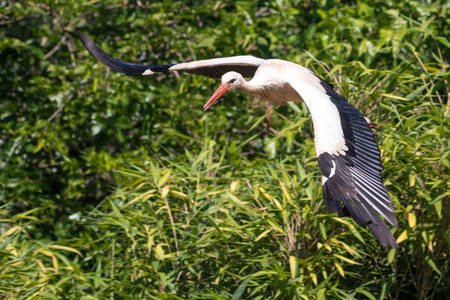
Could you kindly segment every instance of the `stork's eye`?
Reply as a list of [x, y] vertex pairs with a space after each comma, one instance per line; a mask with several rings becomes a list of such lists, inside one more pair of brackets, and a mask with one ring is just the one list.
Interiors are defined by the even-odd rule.
[[229, 83], [230, 84], [234, 83], [236, 80], [235, 78], [234, 78], [230, 80]]

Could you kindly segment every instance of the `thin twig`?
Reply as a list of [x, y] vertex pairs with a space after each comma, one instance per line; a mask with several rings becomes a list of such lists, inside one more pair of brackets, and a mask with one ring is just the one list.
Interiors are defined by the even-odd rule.
[[[56, 52], [61, 49], [62, 40], [56, 44], [48, 53], [44, 56], [46, 60], [50, 57]], [[61, 38], [64, 39], [65, 39], [65, 37]]]
[[65, 103], [62, 103], [62, 104], [52, 115], [47, 121], [49, 123], [62, 111], [65, 105]]
[[170, 207], [168, 202], [167, 197], [164, 197], [164, 200], [167, 207], [168, 212], [172, 227], [173, 231], [174, 239], [176, 250], [177, 256], [179, 256], [179, 250], [177, 238], [176, 231], [173, 218]]

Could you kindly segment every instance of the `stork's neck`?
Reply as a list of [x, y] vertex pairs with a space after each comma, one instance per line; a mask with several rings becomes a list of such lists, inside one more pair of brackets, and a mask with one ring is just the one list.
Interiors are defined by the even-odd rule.
[[254, 85], [251, 81], [246, 81], [246, 80], [242, 78], [241, 84], [235, 86], [235, 89], [242, 92], [249, 94], [256, 95], [261, 95], [263, 87], [261, 86]]
[[262, 80], [254, 77], [252, 80], [248, 81], [243, 80], [240, 84], [235, 86], [235, 89], [246, 93], [258, 96], [264, 100], [270, 103], [284, 105], [289, 101], [303, 101], [300, 95], [287, 83], [280, 80]]

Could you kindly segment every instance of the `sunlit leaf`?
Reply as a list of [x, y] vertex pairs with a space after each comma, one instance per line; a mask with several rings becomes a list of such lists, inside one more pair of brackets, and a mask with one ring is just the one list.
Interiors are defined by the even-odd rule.
[[408, 220], [409, 228], [410, 226], [412, 228], [416, 226], [416, 217], [414, 213], [409, 213], [408, 216]]

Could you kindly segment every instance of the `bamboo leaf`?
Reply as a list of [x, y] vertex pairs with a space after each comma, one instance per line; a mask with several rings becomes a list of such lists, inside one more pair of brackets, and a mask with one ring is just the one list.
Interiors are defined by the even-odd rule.
[[408, 221], [409, 227], [413, 228], [414, 227], [416, 226], [416, 218], [415, 214], [410, 212], [408, 215]]
[[361, 265], [361, 264], [356, 262], [352, 260], [337, 254], [334, 254], [335, 257], [350, 263], [352, 264]]
[[241, 284], [236, 290], [231, 299], [232, 300], [236, 300], [241, 299], [241, 298], [244, 293], [251, 278], [251, 276], [248, 277], [248, 278], [244, 280]]

